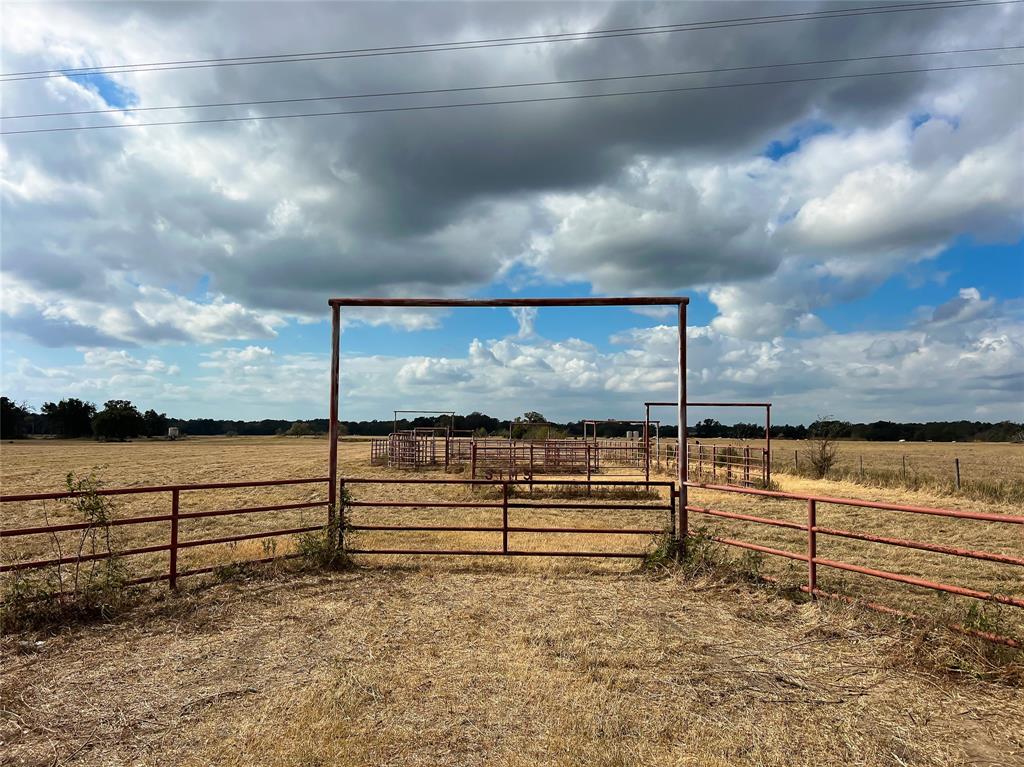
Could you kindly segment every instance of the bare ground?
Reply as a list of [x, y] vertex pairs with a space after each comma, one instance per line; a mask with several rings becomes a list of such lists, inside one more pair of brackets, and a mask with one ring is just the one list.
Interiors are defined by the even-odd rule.
[[913, 636], [835, 605], [799, 605], [746, 585], [637, 573], [530, 571], [509, 564], [462, 568], [450, 562], [444, 567], [363, 569], [327, 575], [293, 574], [242, 584], [224, 584], [146, 605], [110, 623], [66, 629], [27, 655], [20, 643], [35, 637], [7, 637], [3, 642], [1, 764], [138, 765], [627, 765], [652, 763], [690, 765], [1024, 765], [1024, 694], [1021, 689], [926, 668], [935, 640]]

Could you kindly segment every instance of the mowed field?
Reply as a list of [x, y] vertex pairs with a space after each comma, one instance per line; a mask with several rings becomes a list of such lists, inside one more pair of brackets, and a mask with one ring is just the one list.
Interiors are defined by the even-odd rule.
[[[1020, 688], [975, 677], [985, 659], [949, 640], [833, 603], [802, 604], [773, 591], [711, 574], [694, 579], [669, 570], [642, 571], [635, 560], [362, 557], [355, 570], [331, 574], [297, 574], [212, 585], [209, 578], [186, 579], [182, 595], [170, 598], [163, 583], [136, 610], [109, 622], [2, 640], [0, 764], [215, 764], [234, 765], [493, 764], [626, 765], [644, 763], [730, 765], [889, 765], [1024, 764], [1024, 696]], [[311, 438], [193, 438], [170, 443], [22, 442], [0, 446], [3, 493], [61, 491], [65, 473], [95, 471], [108, 487], [323, 476], [326, 472], [327, 440]], [[1021, 569], [821, 536], [819, 555], [1009, 594], [1024, 595]], [[1021, 527], [822, 506], [818, 523], [1024, 556]], [[821, 568], [819, 585], [944, 618], [964, 619], [968, 603], [897, 584]], [[1009, 505], [779, 475], [785, 490], [1003, 513], [1021, 513]], [[326, 513], [320, 508], [183, 521], [181, 541], [319, 523]], [[323, 500], [325, 488], [314, 485], [183, 493], [182, 511]], [[601, 527], [659, 527], [667, 521], [661, 511], [528, 511], [511, 523]], [[500, 533], [351, 533], [349, 545], [498, 549]], [[655, 546], [653, 537], [512, 534], [513, 548], [637, 551]], [[501, 513], [491, 509], [357, 510], [354, 521], [496, 525]], [[805, 544], [799, 532], [691, 515], [691, 527], [802, 552]], [[273, 544], [254, 541], [182, 551], [181, 569], [285, 553], [294, 545], [290, 537]], [[803, 505], [699, 490], [690, 493], [694, 504], [802, 522]], [[493, 500], [485, 489], [354, 485], [358, 500]], [[72, 521], [64, 503], [4, 504], [3, 528]], [[348, 476], [408, 476], [369, 466], [369, 443], [347, 439], [341, 446], [341, 472]], [[51, 536], [4, 539], [3, 562], [54, 555]], [[167, 522], [115, 528], [119, 548], [167, 542]], [[803, 563], [747, 557], [742, 564], [797, 586], [806, 577]], [[167, 513], [167, 493], [114, 499], [116, 516]], [[1020, 611], [1005, 607], [988, 618], [1003, 631], [1020, 632]], [[134, 575], [163, 572], [166, 554], [133, 557]], [[27, 652], [20, 643], [43, 638]]]

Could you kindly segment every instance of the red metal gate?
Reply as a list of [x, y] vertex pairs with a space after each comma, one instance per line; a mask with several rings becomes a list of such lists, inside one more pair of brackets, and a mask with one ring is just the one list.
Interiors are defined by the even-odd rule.
[[[659, 536], [671, 536], [675, 528], [677, 495], [672, 482], [547, 480], [528, 483], [505, 480], [372, 478], [349, 478], [340, 479], [346, 553], [356, 555], [560, 556], [577, 557], [644, 558], [648, 552], [647, 547], [624, 551], [516, 547], [510, 536], [558, 536], [568, 534], [588, 536], [633, 536], [650, 541]], [[494, 499], [424, 500], [421, 493], [399, 499], [371, 500], [349, 497], [355, 487], [373, 486], [461, 486], [476, 491], [498, 488], [500, 495]], [[456, 546], [429, 548], [396, 545], [382, 546], [361, 546], [358, 541], [359, 533], [386, 533], [388, 538], [400, 537], [404, 533], [458, 534], [473, 533], [495, 534], [494, 546], [486, 548], [467, 548]], [[470, 524], [436, 524], [416, 520], [388, 523], [362, 518], [364, 510], [466, 510], [494, 516], [492, 521]], [[592, 517], [595, 512], [604, 524], [574, 525], [545, 525], [519, 521], [514, 518], [532, 511], [578, 512]], [[644, 526], [621, 527], [622, 512], [645, 516], [650, 522]], [[617, 491], [631, 497], [624, 500], [608, 498], [608, 493]], [[549, 487], [546, 498], [536, 491]], [[568, 501], [567, 497], [583, 497], [582, 501]]]

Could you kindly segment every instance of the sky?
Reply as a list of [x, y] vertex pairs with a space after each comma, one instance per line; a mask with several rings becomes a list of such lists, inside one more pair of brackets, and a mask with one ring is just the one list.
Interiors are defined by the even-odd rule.
[[[180, 417], [304, 419], [327, 416], [330, 296], [503, 297], [621, 295], [689, 295], [688, 382], [691, 399], [772, 400], [774, 422], [806, 423], [823, 414], [850, 420], [1024, 420], [1024, 67], [990, 67], [836, 79], [836, 75], [1024, 61], [1021, 49], [768, 68], [762, 65], [1020, 45], [1024, 19], [1020, 2], [963, 9], [878, 14], [561, 42], [268, 64], [50, 77], [0, 82], [5, 130], [103, 124], [122, 128], [0, 136], [0, 390], [32, 406], [74, 395], [98, 403], [118, 397]], [[343, 312], [341, 418], [388, 418], [393, 409], [480, 411], [506, 418], [534, 409], [552, 420], [642, 417], [644, 400], [673, 399], [676, 379], [676, 318], [645, 310], [585, 308], [516, 312], [500, 309]], [[79, 67], [339, 50], [646, 26], [855, 7], [858, 3], [121, 3], [5, 4], [2, 8], [2, 71], [7, 74]], [[486, 86], [726, 68], [735, 70], [655, 78], [314, 102], [11, 119], [15, 115]], [[146, 122], [421, 106], [736, 84], [782, 79], [805, 81], [600, 98], [290, 119], [137, 127]], [[727, 420], [755, 420], [758, 413], [700, 412]]]

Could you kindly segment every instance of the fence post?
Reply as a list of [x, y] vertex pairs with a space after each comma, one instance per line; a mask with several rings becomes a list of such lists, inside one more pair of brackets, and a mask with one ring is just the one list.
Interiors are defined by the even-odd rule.
[[905, 483], [907, 478], [906, 467], [906, 458], [905, 453], [902, 457], [902, 478]]
[[169, 567], [169, 585], [172, 590], [177, 590], [177, 565], [178, 543], [179, 511], [179, 490], [176, 488], [171, 491], [171, 515], [170, 538]]
[[674, 483], [669, 487], [670, 505], [670, 535], [675, 544], [675, 557], [677, 561], [681, 560], [682, 555], [681, 546], [676, 525], [676, 491]]
[[744, 484], [749, 486], [750, 482], [750, 450], [749, 446], [744, 446]]
[[587, 468], [587, 496], [591, 495], [591, 476], [592, 472], [591, 463], [591, 450], [590, 445], [588, 442], [585, 446], [585, 460]]
[[717, 445], [712, 445], [712, 478], [713, 480], [717, 478]]
[[961, 489], [960, 462], [958, 457], [954, 458], [955, 468], [955, 486], [958, 491]]
[[344, 553], [345, 541], [344, 533], [346, 524], [345, 513], [345, 483], [342, 479], [339, 484], [337, 509], [338, 521], [338, 548]]
[[502, 553], [508, 554], [508, 517], [509, 485], [506, 481], [502, 486], [503, 499], [502, 500]]
[[794, 451], [794, 473], [799, 473], [799, 452], [796, 448]]
[[860, 473], [860, 477], [863, 481], [864, 477], [864, 474], [863, 455], [859, 455]]
[[812, 600], [815, 598], [816, 580], [816, 501], [813, 499], [809, 499], [807, 505], [808, 567], [808, 578], [809, 594]]
[[529, 444], [529, 489], [531, 496], [533, 491], [534, 460], [534, 445], [532, 441]]
[[477, 450], [477, 445], [475, 436], [471, 445], [471, 478], [474, 479], [476, 478]]

